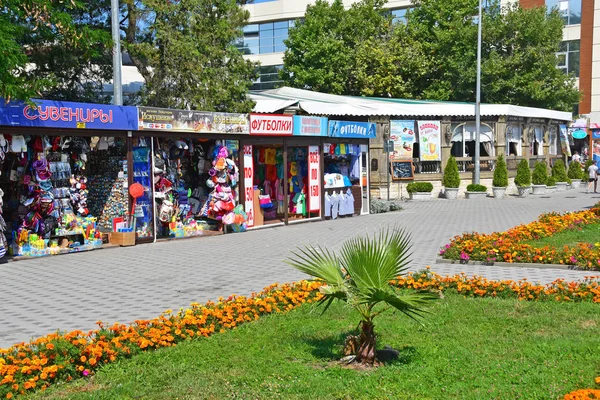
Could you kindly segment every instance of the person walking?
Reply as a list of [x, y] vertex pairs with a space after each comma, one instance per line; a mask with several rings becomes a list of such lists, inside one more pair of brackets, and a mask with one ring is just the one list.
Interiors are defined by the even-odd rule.
[[594, 189], [594, 193], [597, 193], [598, 170], [598, 168], [596, 164], [596, 160], [593, 160], [591, 164], [588, 169], [588, 184], [587, 188], [586, 193], [589, 193], [591, 187], [593, 182]]
[[575, 151], [572, 157], [571, 161], [576, 161], [581, 163], [581, 157], [577, 151]]

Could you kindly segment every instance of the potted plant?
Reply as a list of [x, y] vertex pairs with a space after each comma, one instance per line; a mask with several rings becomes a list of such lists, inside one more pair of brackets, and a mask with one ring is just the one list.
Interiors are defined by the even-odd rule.
[[456, 199], [458, 195], [458, 192], [460, 184], [460, 177], [456, 160], [454, 156], [450, 156], [446, 165], [443, 176], [444, 194], [446, 199]]
[[494, 198], [504, 198], [506, 194], [506, 190], [508, 186], [508, 171], [506, 162], [504, 158], [503, 154], [499, 154], [497, 158], [496, 166], [494, 170], [492, 188]]
[[466, 197], [468, 199], [479, 198], [483, 198], [487, 196], [487, 187], [483, 185], [477, 184], [470, 184], [467, 186]]
[[[551, 175], [555, 182], [557, 191], [567, 191], [567, 186], [571, 181], [567, 176], [567, 174], [564, 162], [561, 160], [556, 160], [552, 168], [552, 175]], [[551, 186], [548, 182], [546, 186]]]
[[557, 189], [556, 181], [554, 177], [551, 175], [547, 177], [546, 184], [546, 192], [548, 193], [552, 193], [556, 191]]
[[514, 182], [517, 187], [520, 197], [526, 197], [530, 193], [531, 185], [531, 172], [529, 166], [528, 160], [522, 159], [519, 163], [517, 167], [517, 172]]
[[582, 179], [584, 174], [582, 166], [578, 161], [571, 161], [568, 168], [567, 175], [571, 180], [571, 188], [579, 188]]
[[409, 193], [410, 199], [415, 200], [429, 200], [432, 198], [431, 193], [433, 189], [432, 183], [428, 182], [413, 182], [408, 184], [406, 188], [408, 193]]
[[546, 193], [546, 182], [548, 178], [547, 167], [545, 162], [541, 161], [536, 161], [532, 175], [532, 194], [537, 195], [541, 195]]

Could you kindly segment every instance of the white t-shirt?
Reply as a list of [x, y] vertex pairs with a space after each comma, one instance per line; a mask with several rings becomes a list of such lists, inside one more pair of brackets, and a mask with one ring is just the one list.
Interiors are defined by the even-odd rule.
[[580, 162], [581, 160], [581, 158], [579, 154], [574, 155], [572, 157], [572, 161], [575, 161]]
[[339, 210], [340, 196], [334, 193], [330, 198], [331, 208], [331, 218], [333, 219], [337, 219]]
[[594, 164], [593, 164], [588, 168], [589, 178], [590, 179], [596, 179], [597, 177], [598, 167]]

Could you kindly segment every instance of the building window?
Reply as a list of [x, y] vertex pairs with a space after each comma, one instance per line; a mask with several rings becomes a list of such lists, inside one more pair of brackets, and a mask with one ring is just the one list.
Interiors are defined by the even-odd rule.
[[557, 9], [564, 21], [566, 25], [573, 25], [581, 23], [581, 6], [582, 0], [546, 0], [546, 5], [548, 10]]
[[401, 9], [396, 9], [391, 11], [393, 24], [394, 23], [401, 23], [406, 24], [407, 20], [406, 18], [406, 14], [409, 9], [410, 8], [403, 8]]
[[[452, 140], [451, 155], [458, 157], [473, 157], [475, 152], [476, 136], [476, 127], [474, 122], [466, 122], [462, 123], [452, 123], [451, 127], [452, 133]], [[494, 156], [494, 151], [493, 147], [494, 141], [492, 128], [488, 124], [480, 123], [480, 157], [487, 157]]]
[[508, 124], [506, 130], [506, 153], [510, 156], [522, 156], [522, 128], [521, 124]]
[[251, 90], [264, 90], [273, 89], [281, 86], [282, 82], [279, 77], [279, 72], [283, 67], [283, 65], [275, 65], [273, 66], [262, 66], [258, 68], [259, 76], [257, 80], [253, 82], [253, 85], [251, 86]]
[[286, 49], [284, 42], [288, 37], [289, 28], [294, 26], [295, 20], [286, 20], [284, 21], [268, 22], [264, 23], [247, 25], [243, 30], [245, 36], [235, 44], [244, 54], [267, 54], [271, 53], [284, 52]]
[[573, 73], [577, 77], [579, 77], [580, 63], [580, 40], [574, 40], [572, 41], [563, 41], [560, 47], [559, 52], [556, 53], [557, 57], [557, 67], [562, 70], [566, 73]]

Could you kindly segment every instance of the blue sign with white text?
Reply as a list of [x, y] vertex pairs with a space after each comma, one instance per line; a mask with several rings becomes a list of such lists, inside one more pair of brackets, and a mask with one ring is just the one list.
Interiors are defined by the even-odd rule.
[[323, 117], [303, 116], [294, 116], [293, 125], [293, 135], [298, 136], [327, 136], [328, 128], [328, 119]]
[[16, 127], [36, 127], [116, 130], [138, 130], [138, 112], [137, 107], [82, 103], [62, 101], [40, 100], [32, 100], [37, 107], [33, 107], [23, 102], [11, 102], [7, 104], [2, 101], [0, 105], [0, 125], [4, 125]]
[[376, 124], [368, 122], [340, 121], [329, 121], [329, 136], [336, 138], [376, 138]]
[[592, 133], [592, 138], [595, 139], [600, 139], [600, 130], [593, 130]]

